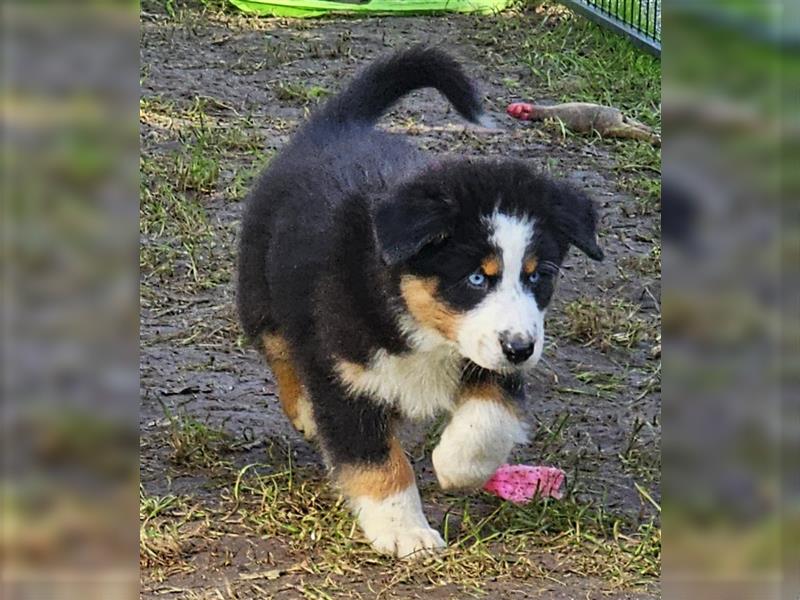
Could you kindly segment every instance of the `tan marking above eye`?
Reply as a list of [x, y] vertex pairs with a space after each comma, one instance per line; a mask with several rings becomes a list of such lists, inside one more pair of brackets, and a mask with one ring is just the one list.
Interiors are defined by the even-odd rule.
[[538, 260], [535, 256], [531, 256], [526, 258], [523, 265], [523, 269], [525, 274], [529, 275], [533, 273], [536, 269], [538, 265]]
[[481, 264], [481, 269], [484, 274], [490, 277], [495, 277], [499, 275], [501, 270], [501, 265], [500, 261], [497, 256], [492, 255], [484, 259]]

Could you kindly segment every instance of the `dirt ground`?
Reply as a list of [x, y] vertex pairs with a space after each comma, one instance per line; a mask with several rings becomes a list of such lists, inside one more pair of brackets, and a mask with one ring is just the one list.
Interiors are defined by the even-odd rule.
[[[520, 123], [504, 116], [505, 103], [534, 94], [539, 80], [549, 74], [515, 59], [518, 40], [547, 25], [540, 13], [488, 18], [461, 16], [391, 19], [261, 20], [189, 10], [174, 16], [145, 3], [142, 24], [141, 490], [143, 598], [331, 598], [335, 597], [460, 598], [469, 595], [514, 598], [658, 598], [660, 439], [660, 208], [654, 194], [660, 165], [641, 164], [640, 154], [653, 155], [638, 142], [614, 142], [564, 135], [558, 126]], [[588, 190], [601, 205], [604, 262], [599, 265], [571, 252], [548, 317], [549, 344], [537, 374], [527, 384], [531, 443], [514, 451], [513, 462], [556, 465], [568, 472], [568, 497], [563, 503], [514, 510], [486, 494], [452, 495], [438, 491], [428, 456], [438, 425], [409, 427], [406, 438], [429, 518], [456, 546], [445, 556], [415, 567], [372, 556], [334, 492], [326, 485], [319, 455], [293, 430], [280, 412], [273, 379], [256, 351], [243, 345], [234, 310], [236, 238], [243, 198], [254, 174], [287, 139], [319, 99], [338, 89], [357, 67], [390, 49], [418, 42], [442, 44], [464, 60], [486, 94], [489, 110], [502, 126], [501, 133], [469, 132], [436, 93], [420, 92], [405, 100], [381, 125], [405, 133], [430, 152], [521, 157]]]

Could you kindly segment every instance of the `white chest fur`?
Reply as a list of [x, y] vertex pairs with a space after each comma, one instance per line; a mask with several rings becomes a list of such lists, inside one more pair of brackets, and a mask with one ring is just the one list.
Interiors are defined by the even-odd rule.
[[442, 411], [452, 410], [460, 379], [462, 359], [451, 345], [437, 344], [398, 355], [389, 354], [384, 350], [378, 350], [366, 368], [344, 365], [340, 365], [340, 375], [351, 391], [368, 395], [375, 400], [392, 405], [408, 418], [421, 419], [432, 417]]

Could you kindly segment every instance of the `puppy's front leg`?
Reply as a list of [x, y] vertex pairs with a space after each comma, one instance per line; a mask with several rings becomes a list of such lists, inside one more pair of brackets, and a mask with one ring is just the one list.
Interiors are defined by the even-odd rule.
[[412, 468], [399, 442], [392, 432], [393, 416], [388, 408], [374, 402], [371, 398], [337, 388], [330, 387], [319, 392], [326, 392], [316, 407], [318, 434], [334, 476], [351, 507], [365, 536], [377, 551], [403, 557], [422, 551], [441, 548], [445, 545], [439, 533], [430, 527], [424, 515]]
[[524, 443], [527, 438], [525, 425], [518, 417], [511, 400], [499, 384], [483, 383], [478, 385], [468, 385], [461, 390], [457, 404], [450, 421], [443, 432], [441, 438], [432, 455], [433, 464], [440, 486], [445, 489], [478, 488], [486, 482], [500, 465], [506, 462], [514, 443]]
[[385, 455], [382, 459], [368, 463], [343, 465], [338, 470], [338, 480], [354, 511], [364, 534], [375, 549], [383, 553], [404, 557], [426, 550], [442, 548], [445, 544], [438, 532], [430, 527], [424, 515], [412, 468], [397, 439], [392, 435]]

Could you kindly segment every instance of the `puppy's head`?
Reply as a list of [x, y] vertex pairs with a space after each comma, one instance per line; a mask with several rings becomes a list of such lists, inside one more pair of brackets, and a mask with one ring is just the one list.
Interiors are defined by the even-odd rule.
[[544, 341], [544, 317], [560, 266], [570, 246], [575, 246], [597, 261], [604, 257], [596, 241], [596, 214], [592, 201], [582, 192], [538, 174], [522, 162], [462, 161], [439, 164], [398, 187], [390, 200], [380, 205], [375, 214], [376, 233], [383, 260], [397, 275], [405, 307], [416, 326], [450, 340], [464, 357], [486, 369], [503, 372], [534, 366], [541, 355]]

